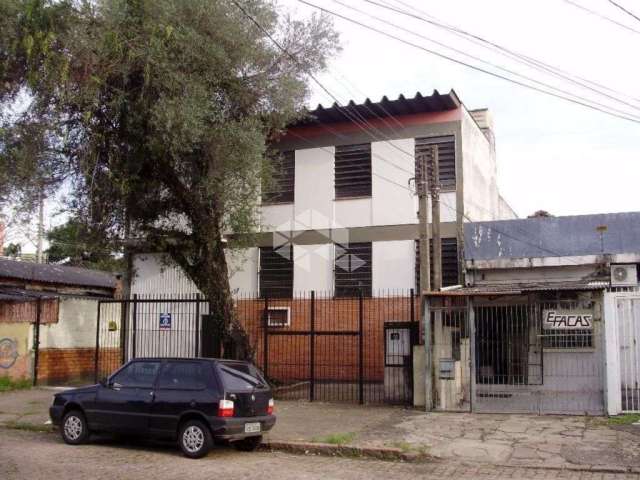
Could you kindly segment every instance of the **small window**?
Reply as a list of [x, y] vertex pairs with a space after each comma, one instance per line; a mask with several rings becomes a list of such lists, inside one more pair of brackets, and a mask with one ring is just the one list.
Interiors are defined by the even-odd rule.
[[335, 245], [335, 297], [353, 297], [361, 295], [369, 297], [372, 295], [372, 244], [369, 242], [365, 243], [351, 243], [347, 245]]
[[416, 178], [420, 179], [420, 170], [417, 160], [419, 155], [423, 154], [432, 155], [433, 146], [438, 146], [439, 174], [441, 187], [447, 190], [456, 189], [456, 173], [455, 150], [455, 140], [453, 136], [446, 136], [444, 137], [437, 137], [415, 138], [415, 145], [416, 167]]
[[115, 385], [122, 387], [132, 387], [149, 388], [153, 386], [160, 366], [160, 362], [141, 361], [137, 361], [128, 365], [111, 378], [111, 382]]
[[272, 182], [262, 191], [262, 202], [266, 204], [293, 203], [295, 196], [295, 151], [286, 151], [272, 159]]
[[370, 197], [372, 193], [371, 168], [371, 143], [362, 144], [339, 146], [335, 146], [335, 198], [363, 197]]
[[269, 327], [281, 328], [290, 326], [290, 307], [270, 307], [267, 311], [267, 323]]
[[207, 380], [210, 373], [208, 366], [198, 362], [168, 362], [164, 367], [160, 376], [158, 384], [159, 388], [171, 389], [200, 390], [206, 388]]
[[267, 297], [272, 298], [291, 298], [293, 294], [293, 245], [289, 244], [278, 248], [268, 247], [260, 247], [260, 269], [259, 276], [260, 296], [263, 298]]

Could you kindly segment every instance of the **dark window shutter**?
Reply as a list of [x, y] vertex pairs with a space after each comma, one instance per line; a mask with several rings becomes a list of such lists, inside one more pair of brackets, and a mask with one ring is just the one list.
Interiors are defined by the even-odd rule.
[[[415, 139], [415, 151], [416, 161], [419, 155], [424, 154], [431, 156], [433, 144], [438, 146], [439, 171], [441, 187], [445, 189], [455, 189], [456, 185], [455, 145], [455, 140], [453, 136], [446, 136], [444, 137], [428, 137]], [[416, 162], [416, 179], [420, 178], [417, 161]]]
[[335, 262], [334, 266], [335, 274], [335, 297], [354, 297], [360, 294], [369, 297], [372, 295], [372, 244], [368, 242], [366, 243], [351, 243], [347, 245], [336, 245]]
[[371, 168], [371, 143], [363, 144], [340, 146], [335, 146], [335, 198], [343, 198], [363, 196], [371, 196], [372, 191]]
[[260, 271], [259, 276], [261, 297], [284, 298], [291, 298], [293, 294], [293, 245], [286, 245], [276, 249], [269, 247], [260, 247]]
[[[457, 238], [454, 237], [450, 238], [441, 238], [442, 276], [442, 286], [445, 287], [459, 284], [459, 270], [458, 255]], [[415, 253], [416, 251], [415, 264], [416, 291], [419, 291], [420, 281], [420, 244], [418, 240], [415, 241]], [[433, 283], [433, 243], [430, 239], [430, 256], [431, 280]]]
[[285, 151], [273, 159], [272, 164], [273, 166], [272, 183], [262, 191], [262, 202], [267, 204], [272, 203], [293, 203], [295, 192], [295, 151]]

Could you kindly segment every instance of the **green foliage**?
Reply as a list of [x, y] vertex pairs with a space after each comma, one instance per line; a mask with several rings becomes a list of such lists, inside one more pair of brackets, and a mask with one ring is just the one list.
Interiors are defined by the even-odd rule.
[[21, 252], [21, 245], [16, 243], [9, 243], [4, 247], [3, 251], [3, 255], [8, 257], [12, 257], [15, 258], [20, 256]]
[[17, 379], [13, 379], [8, 376], [0, 376], [0, 392], [4, 392], [8, 391], [29, 389], [32, 387], [32, 383], [29, 379], [25, 378]]
[[48, 262], [59, 263], [70, 266], [75, 266], [100, 270], [120, 272], [125, 268], [123, 257], [109, 244], [108, 240], [99, 232], [92, 231], [90, 227], [76, 218], [71, 218], [67, 223], [53, 228], [46, 235], [49, 242], [47, 253]]
[[230, 297], [223, 233], [231, 248], [247, 245], [258, 226], [257, 203], [261, 184], [270, 171], [266, 145], [276, 141], [286, 125], [302, 115], [309, 75], [324, 69], [328, 58], [338, 50], [337, 37], [328, 18], [321, 15], [302, 21], [278, 15], [275, 4], [268, 0], [241, 0], [244, 9], [295, 57], [282, 52], [231, 0], [4, 0], [0, 5], [0, 101], [7, 107], [24, 91], [31, 99], [23, 115], [5, 121], [0, 132], [0, 203], [22, 197], [29, 206], [34, 196], [55, 191], [65, 193], [68, 209], [106, 239], [144, 251], [166, 251], [211, 301], [222, 322], [231, 323], [233, 306]]
[[318, 443], [324, 443], [336, 445], [343, 445], [351, 443], [355, 439], [356, 434], [352, 432], [345, 433], [338, 433], [320, 437], [314, 437], [311, 442]]
[[640, 414], [626, 414], [624, 415], [614, 416], [607, 418], [607, 423], [610, 425], [628, 425], [640, 422]]

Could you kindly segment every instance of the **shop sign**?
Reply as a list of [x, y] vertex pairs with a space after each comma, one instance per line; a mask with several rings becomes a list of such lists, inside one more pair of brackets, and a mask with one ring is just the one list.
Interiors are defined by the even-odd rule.
[[546, 330], [569, 330], [573, 329], [578, 330], [591, 330], [593, 326], [593, 314], [588, 311], [573, 311], [565, 310], [561, 311], [553, 310], [543, 310], [543, 328]]

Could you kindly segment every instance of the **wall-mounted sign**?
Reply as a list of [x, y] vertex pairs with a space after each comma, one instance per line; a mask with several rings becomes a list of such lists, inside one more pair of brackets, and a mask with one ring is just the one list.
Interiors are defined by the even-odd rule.
[[569, 311], [543, 310], [543, 329], [548, 330], [569, 330], [573, 329], [578, 330], [591, 330], [593, 326], [593, 314], [588, 311]]
[[160, 330], [170, 330], [172, 326], [172, 318], [171, 313], [161, 313], [159, 317], [159, 326]]

